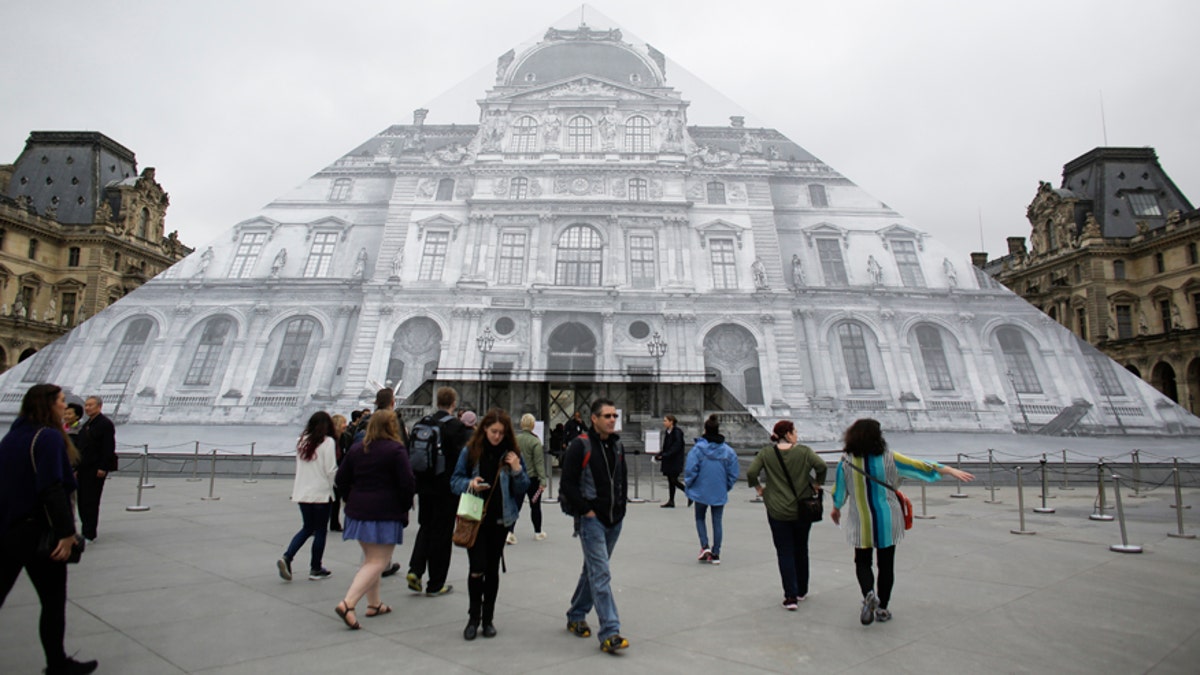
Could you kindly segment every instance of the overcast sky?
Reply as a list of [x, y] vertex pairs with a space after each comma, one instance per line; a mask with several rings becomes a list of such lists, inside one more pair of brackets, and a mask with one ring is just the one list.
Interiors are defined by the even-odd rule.
[[[1059, 184], [1064, 163], [1100, 145], [1116, 146], [1154, 146], [1165, 169], [1192, 202], [1200, 201], [1200, 72], [1200, 3], [1190, 0], [1141, 2], [1102, 0], [976, 2], [913, 0], [663, 2], [598, 0], [589, 6], [588, 24], [603, 28], [610, 20], [670, 58], [667, 80], [693, 102], [691, 123], [724, 123], [729, 114], [746, 114], [748, 125], [774, 127], [965, 257], [982, 246], [994, 257], [1004, 253], [1006, 236], [1029, 234], [1024, 214], [1040, 179]], [[433, 2], [252, 0], [189, 2], [45, 0], [0, 8], [5, 34], [0, 44], [0, 164], [16, 161], [30, 130], [96, 130], [129, 147], [172, 196], [166, 224], [192, 246], [200, 246], [392, 123], [410, 123], [413, 108], [430, 106], [429, 123], [476, 123], [474, 103], [495, 72], [495, 59], [510, 48], [540, 37], [548, 25], [575, 25], [581, 3], [545, 0], [504, 3], [462, 0]], [[680, 66], [729, 99], [719, 102], [688, 85]], [[457, 86], [481, 75], [483, 86]]]

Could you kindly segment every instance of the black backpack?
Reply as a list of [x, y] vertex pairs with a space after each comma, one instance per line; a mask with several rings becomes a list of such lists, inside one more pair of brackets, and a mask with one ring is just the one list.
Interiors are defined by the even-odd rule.
[[409, 434], [409, 458], [411, 467], [415, 475], [438, 476], [446, 474], [446, 459], [442, 446], [442, 424], [454, 417], [444, 411], [440, 411], [436, 419], [433, 414], [424, 417], [411, 427]]

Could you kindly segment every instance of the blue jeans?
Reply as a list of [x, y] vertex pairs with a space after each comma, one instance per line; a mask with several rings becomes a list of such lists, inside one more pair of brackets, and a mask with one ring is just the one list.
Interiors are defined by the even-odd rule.
[[[710, 549], [706, 523], [706, 512], [711, 506], [695, 501], [694, 505], [695, 521], [700, 543], [702, 549]], [[724, 505], [712, 505], [713, 544], [711, 550], [714, 555], [719, 555], [723, 538], [722, 520]]]
[[785, 598], [799, 598], [808, 595], [809, 573], [808, 546], [809, 533], [812, 523], [804, 519], [793, 521], [781, 521], [767, 515], [777, 556], [778, 566]]
[[600, 642], [620, 632], [620, 624], [616, 605], [610, 585], [611, 581], [609, 561], [621, 531], [621, 522], [608, 528], [596, 518], [579, 517], [580, 525], [579, 536], [585, 562], [567, 614], [568, 621], [584, 621], [591, 608], [595, 608], [600, 624], [598, 635]]
[[290, 563], [302, 545], [311, 537], [313, 538], [310, 571], [317, 571], [322, 569], [322, 562], [332, 505], [329, 501], [324, 503], [300, 503], [299, 507], [301, 512], [303, 525], [293, 538], [283, 556]]

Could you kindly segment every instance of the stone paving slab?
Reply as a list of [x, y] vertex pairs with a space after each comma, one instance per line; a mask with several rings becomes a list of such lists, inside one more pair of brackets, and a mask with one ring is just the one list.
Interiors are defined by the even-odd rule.
[[[614, 588], [630, 650], [618, 658], [600, 653], [595, 638], [578, 639], [564, 631], [564, 613], [582, 561], [569, 521], [553, 503], [545, 506], [547, 541], [536, 542], [527, 518], [517, 528], [519, 544], [507, 548], [496, 619], [498, 638], [465, 643], [461, 638], [466, 608], [466, 552], [455, 550], [449, 581], [457, 589], [447, 597], [427, 598], [407, 591], [402, 575], [384, 581], [384, 598], [396, 611], [376, 619], [360, 614], [363, 631], [347, 631], [333, 612], [361, 560], [359, 547], [331, 533], [324, 561], [335, 577], [321, 582], [279, 580], [274, 563], [301, 521], [289, 499], [291, 480], [217, 479], [218, 501], [204, 501], [209, 484], [159, 477], [143, 495], [150, 512], [126, 512], [136, 498], [136, 476], [120, 473], [106, 486], [98, 541], [89, 547], [82, 564], [70, 567], [67, 647], [82, 658], [100, 658], [102, 673], [326, 673], [330, 672], [571, 673], [659, 672], [663, 673], [926, 672], [1194, 673], [1200, 657], [1200, 541], [1166, 537], [1176, 526], [1168, 489], [1125, 500], [1130, 540], [1146, 549], [1140, 556], [1108, 551], [1120, 538], [1117, 523], [1089, 521], [1096, 494], [1084, 489], [1054, 492], [1055, 515], [1026, 514], [1031, 537], [1010, 534], [1018, 525], [1014, 488], [998, 490], [999, 504], [986, 504], [987, 492], [973, 485], [968, 499], [950, 499], [953, 485], [932, 485], [926, 493], [930, 520], [918, 521], [898, 550], [893, 622], [864, 627], [858, 623], [859, 597], [850, 550], [841, 531], [826, 521], [814, 527], [811, 540], [812, 593], [797, 612], [784, 612], [770, 535], [761, 504], [749, 502], [752, 492], [738, 485], [725, 512], [725, 539], [720, 566], [700, 564], [691, 509], [660, 509], [656, 503], [632, 504], [613, 563]], [[43, 666], [36, 629], [37, 599], [24, 574], [0, 611], [0, 674], [37, 673]], [[1200, 508], [1185, 510], [1185, 530], [1193, 533], [1200, 526]], [[406, 563], [414, 531], [395, 557]], [[1026, 507], [1033, 508], [1037, 488], [1026, 488]], [[1184, 500], [1200, 503], [1200, 490], [1188, 489]], [[307, 565], [308, 547], [297, 557], [297, 570]]]

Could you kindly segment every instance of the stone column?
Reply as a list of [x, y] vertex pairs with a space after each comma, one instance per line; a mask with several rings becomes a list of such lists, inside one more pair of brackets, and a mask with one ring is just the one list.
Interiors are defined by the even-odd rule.
[[534, 371], [546, 369], [546, 349], [543, 348], [543, 341], [542, 334], [545, 309], [533, 309], [530, 313], [530, 342], [528, 346], [530, 357], [529, 368]]
[[606, 311], [601, 314], [602, 320], [602, 333], [601, 342], [603, 351], [601, 362], [596, 370], [616, 370], [617, 364], [613, 347], [613, 332], [614, 316], [611, 311]]
[[760, 381], [763, 388], [763, 406], [769, 406], [772, 401], [782, 400], [782, 387], [777, 369], [769, 360], [772, 355], [778, 359], [778, 349], [774, 333], [775, 316], [768, 314], [763, 314], [758, 317], [758, 320], [764, 343], [762, 351], [759, 353]]
[[321, 376], [321, 380], [316, 394], [317, 398], [332, 398], [332, 391], [339, 364], [344, 362], [350, 357], [345, 344], [349, 324], [360, 309], [359, 305], [337, 305], [334, 333], [331, 343], [330, 358], [326, 360], [326, 370]]

